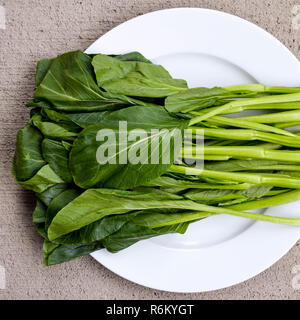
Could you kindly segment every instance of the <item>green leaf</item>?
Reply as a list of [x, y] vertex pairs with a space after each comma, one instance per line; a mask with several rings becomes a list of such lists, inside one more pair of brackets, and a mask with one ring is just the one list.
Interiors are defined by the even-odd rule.
[[203, 191], [193, 190], [184, 194], [185, 197], [192, 200], [202, 202], [200, 203], [218, 204], [218, 203], [234, 199], [242, 199], [247, 200], [247, 197], [243, 196], [239, 191], [231, 190], [207, 190]]
[[57, 244], [55, 244], [46, 239], [44, 240], [43, 249], [43, 256], [44, 264], [47, 265], [48, 265], [48, 258], [55, 249], [59, 247], [59, 245]]
[[76, 198], [81, 194], [81, 191], [74, 189], [70, 188], [62, 192], [55, 197], [50, 203], [47, 210], [46, 215], [45, 223], [46, 231], [54, 218], [61, 209], [62, 209], [69, 203]]
[[86, 255], [99, 249], [103, 248], [102, 243], [97, 243], [77, 245], [60, 245], [54, 244], [49, 241], [45, 240], [43, 248], [44, 262], [45, 266], [49, 266], [66, 262], [81, 256]]
[[31, 190], [35, 192], [40, 193], [44, 191], [55, 184], [62, 183], [64, 182], [50, 167], [49, 165], [44, 165], [31, 179], [24, 181], [18, 181], [18, 183], [28, 190]]
[[68, 142], [64, 141], [61, 141], [62, 144], [64, 148], [68, 151], [70, 151], [72, 147], [72, 144]]
[[52, 105], [56, 110], [79, 111], [110, 110], [134, 103], [134, 99], [130, 99], [124, 96], [120, 97], [101, 91], [98, 87], [94, 79], [94, 72], [91, 63], [91, 57], [80, 51], [65, 53], [53, 60], [50, 67], [40, 84], [36, 89], [34, 93], [34, 99], [37, 100], [37, 105], [44, 106], [39, 104], [39, 101], [46, 101]]
[[33, 213], [33, 222], [36, 227], [37, 231], [43, 238], [47, 238], [47, 235], [45, 230], [46, 212], [47, 209], [45, 205], [38, 199], [37, 198], [36, 207]]
[[80, 113], [69, 113], [67, 114], [67, 118], [71, 120], [82, 128], [85, 128], [91, 125], [100, 123], [110, 112], [108, 111], [102, 111], [104, 112], [100, 112]]
[[134, 244], [139, 241], [151, 238], [157, 236], [169, 233], [185, 233], [189, 223], [185, 223], [177, 225], [174, 225], [163, 228], [152, 229], [145, 227], [133, 224], [129, 222], [123, 225], [118, 232], [115, 233], [103, 240], [102, 242], [106, 249], [114, 253], [124, 249]]
[[[141, 53], [137, 52], [131, 52], [126, 54], [120, 55], [111, 55], [111, 57], [113, 57], [121, 61], [135, 61], [139, 62], [150, 63], [151, 64], [152, 62], [143, 56]], [[95, 56], [97, 56], [96, 54]]]
[[42, 156], [41, 145], [43, 138], [39, 131], [32, 127], [28, 126], [28, 127], [18, 131], [16, 144], [16, 148], [13, 166], [12, 170], [16, 180], [19, 181], [25, 181], [33, 177], [37, 173], [39, 169], [43, 167], [46, 163]]
[[74, 138], [78, 135], [76, 132], [72, 132], [62, 126], [55, 123], [50, 122], [46, 121], [42, 121], [42, 119], [40, 115], [35, 115], [31, 120], [34, 125], [40, 130], [45, 137], [47, 137], [57, 139], [74, 140]]
[[211, 88], [200, 87], [198, 88], [193, 88], [170, 96], [166, 98], [165, 105], [166, 109], [170, 112], [181, 112], [185, 113], [194, 110], [206, 108], [215, 105], [218, 100], [225, 98], [230, 98], [233, 94], [224, 89], [219, 87]]
[[38, 198], [36, 205], [36, 207], [33, 213], [33, 223], [36, 224], [40, 224], [45, 222], [46, 217], [45, 215], [46, 211], [46, 207]]
[[160, 194], [152, 193], [148, 194], [135, 192], [121, 192], [102, 189], [89, 189], [71, 202], [60, 211], [58, 213], [53, 220], [48, 230], [48, 235], [50, 240], [53, 240], [61, 236], [83, 227], [112, 214], [118, 214], [127, 213], [134, 210], [161, 208], [181, 208], [182, 200], [171, 200], [166, 197], [164, 199]]
[[137, 225], [147, 227], [153, 229], [163, 228], [168, 226], [177, 225], [187, 222], [191, 222], [195, 219], [196, 220], [207, 217], [207, 213], [206, 215], [205, 212], [201, 218], [198, 213], [196, 218], [193, 217], [194, 213], [190, 211], [179, 209], [154, 209], [150, 210], [146, 210], [139, 212], [134, 215], [132, 215], [130, 220]]
[[130, 61], [120, 61], [119, 59], [100, 54], [93, 58], [92, 64], [95, 70], [98, 86], [114, 94], [119, 94], [137, 97], [151, 97], [155, 98], [164, 97], [186, 89], [187, 87], [186, 81], [183, 80], [173, 79], [168, 72], [161, 66], [142, 62]]
[[[75, 183], [82, 188], [87, 188], [95, 186], [109, 187], [113, 188], [122, 189], [134, 188], [160, 176], [167, 171], [170, 166], [177, 158], [181, 148], [181, 137], [183, 129], [187, 126], [187, 121], [170, 116], [162, 107], [143, 107], [137, 106], [113, 112], [106, 117], [99, 125], [91, 126], [82, 131], [78, 137], [74, 142], [70, 155], [70, 167]], [[97, 151], [101, 145], [103, 149], [109, 142], [105, 142], [97, 141], [98, 132], [103, 129], [110, 129], [110, 138], [115, 139], [113, 142], [114, 147], [113, 154], [109, 154], [110, 163], [100, 164], [97, 160]], [[128, 131], [143, 129], [147, 136], [146, 138], [133, 141], [126, 142], [128, 136], [125, 135], [125, 141], [120, 139], [119, 125], [120, 121], [126, 122]], [[156, 141], [158, 146], [162, 149], [162, 138], [166, 141], [170, 140], [169, 144], [170, 150], [170, 159], [164, 165], [162, 152], [158, 152], [157, 164], [152, 164], [151, 157], [155, 152], [151, 148], [151, 141]], [[130, 152], [137, 149], [140, 149], [140, 154], [145, 154], [147, 158], [139, 160], [137, 164], [133, 164], [128, 161], [120, 162], [121, 158], [129, 159]], [[152, 130], [154, 129], [160, 130], [158, 132]]]
[[267, 194], [273, 187], [271, 186], [257, 186], [259, 187], [254, 187], [247, 190], [243, 191], [243, 195], [244, 195], [250, 200], [255, 200], [261, 198]]
[[230, 203], [229, 200], [233, 200], [239, 203], [244, 201], [253, 200], [259, 199], [266, 195], [273, 187], [265, 186], [259, 187], [253, 187], [246, 190], [207, 190], [203, 191], [195, 190], [190, 191], [184, 194], [184, 198], [185, 197], [191, 200], [198, 201], [202, 203], [213, 204], [224, 205], [224, 204], [228, 205]]
[[98, 111], [90, 112], [72, 113], [64, 112], [60, 112], [53, 110], [44, 108], [42, 111], [49, 119], [55, 122], [62, 123], [66, 123], [69, 125], [71, 123], [82, 128], [85, 128], [90, 125], [99, 123], [103, 118], [109, 114], [109, 111], [104, 111], [96, 112]]
[[53, 59], [43, 59], [38, 62], [37, 67], [35, 81], [35, 87], [38, 87], [41, 83], [45, 77], [53, 61]]
[[51, 109], [43, 108], [41, 110], [41, 114], [46, 118], [54, 122], [63, 122], [70, 121], [67, 116], [67, 113], [59, 112]]
[[37, 193], [37, 196], [39, 200], [40, 200], [48, 207], [52, 200], [68, 188], [68, 184], [64, 183], [59, 183], [61, 184], [56, 184], [48, 188], [48, 189], [41, 193]]
[[55, 243], [62, 244], [70, 245], [79, 244], [84, 244], [96, 241], [100, 241], [104, 239], [114, 233], [118, 231], [123, 225], [129, 221], [132, 214], [125, 214], [121, 215], [114, 215], [105, 217], [86, 226], [77, 230], [62, 236], [54, 240]]
[[[167, 233], [185, 233], [186, 230], [190, 222], [184, 222], [185, 217], [190, 217], [191, 213], [167, 213], [149, 212], [134, 213], [119, 215], [108, 216], [85, 227], [79, 230], [66, 235], [55, 240], [55, 243], [66, 244], [64, 245], [91, 243], [99, 241], [109, 250], [113, 252], [116, 252], [129, 246], [141, 240]], [[153, 216], [155, 224], [161, 226], [159, 227], [151, 228], [151, 220]]]
[[[55, 243], [64, 244], [74, 244], [87, 243], [104, 240], [109, 236], [119, 231], [125, 224], [130, 223], [142, 227], [154, 229], [165, 227], [186, 222], [191, 220], [191, 212], [185, 212], [174, 210], [164, 209], [163, 212], [156, 210], [148, 210], [124, 214], [107, 216], [84, 227], [58, 238], [54, 240]], [[198, 215], [196, 219], [200, 219]]]
[[53, 140], [48, 139], [44, 139], [42, 144], [43, 156], [45, 160], [46, 160], [54, 172], [60, 177], [67, 183], [71, 183], [73, 179], [69, 169], [68, 162], [68, 152], [65, 148], [61, 142]]

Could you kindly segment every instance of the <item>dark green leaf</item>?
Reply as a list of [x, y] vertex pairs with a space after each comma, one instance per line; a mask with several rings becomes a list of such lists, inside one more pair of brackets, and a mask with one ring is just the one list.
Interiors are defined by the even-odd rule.
[[185, 233], [189, 223], [185, 223], [181, 224], [168, 226], [163, 228], [151, 229], [146, 227], [133, 224], [129, 222], [121, 227], [119, 231], [108, 237], [102, 241], [103, 245], [111, 252], [117, 252], [126, 248], [134, 244], [139, 241], [151, 238], [157, 236], [169, 233]]
[[38, 62], [37, 67], [35, 81], [35, 87], [38, 87], [41, 83], [46, 75], [53, 61], [53, 59], [43, 59]]
[[47, 209], [43, 203], [38, 199], [36, 203], [36, 207], [33, 213], [33, 222], [36, 227], [37, 231], [43, 238], [47, 238], [47, 235], [45, 230], [46, 212]]
[[78, 245], [57, 245], [45, 240], [43, 248], [44, 262], [45, 265], [49, 266], [69, 261], [76, 258], [90, 253], [103, 248], [101, 243], [88, 244]]
[[61, 236], [72, 232], [101, 219], [109, 215], [127, 213], [131, 211], [161, 208], [168, 208], [181, 209], [184, 204], [188, 205], [190, 201], [182, 200], [171, 200], [167, 198], [163, 199], [161, 195], [153, 193], [146, 195], [142, 193], [133, 192], [129, 198], [130, 192], [125, 193], [104, 189], [89, 189], [71, 202], [61, 210], [58, 213], [53, 220], [48, 230], [48, 235], [50, 240], [53, 240]]
[[51, 223], [53, 219], [61, 209], [62, 209], [69, 203], [80, 195], [82, 193], [78, 190], [74, 189], [72, 189], [71, 188], [64, 191], [55, 197], [51, 202], [48, 207], [46, 214], [45, 226], [47, 230]]
[[90, 112], [73, 113], [65, 112], [60, 112], [53, 110], [44, 108], [42, 111], [50, 120], [57, 122], [60, 124], [68, 124], [70, 127], [70, 124], [74, 124], [74, 128], [77, 133], [78, 129], [78, 126], [82, 128], [85, 128], [90, 125], [94, 124], [98, 124], [103, 118], [109, 114], [109, 111], [104, 111], [96, 112], [98, 111]]
[[67, 114], [67, 118], [71, 120], [82, 128], [85, 128], [91, 125], [100, 123], [110, 112], [108, 111], [105, 111], [101, 112], [81, 113], [69, 113]]
[[68, 184], [62, 183], [61, 184], [57, 184], [50, 187], [46, 190], [44, 192], [40, 193], [37, 194], [38, 199], [39, 199], [47, 206], [49, 206], [50, 202], [61, 193], [67, 189], [68, 188]]
[[[98, 125], [90, 126], [82, 132], [74, 142], [70, 155], [70, 168], [75, 182], [79, 187], [84, 188], [92, 187], [96, 185], [121, 189], [133, 188], [162, 175], [177, 158], [181, 148], [181, 137], [183, 129], [187, 126], [188, 122], [171, 116], [161, 107], [131, 107], [111, 113]], [[97, 151], [100, 146], [105, 146], [111, 141], [105, 142], [97, 141], [98, 132], [103, 129], [111, 129], [111, 137], [114, 141], [115, 147], [107, 164], [100, 164], [97, 160]], [[170, 160], [164, 164], [162, 160], [163, 156], [159, 151], [159, 158], [156, 165], [151, 163], [151, 157], [153, 153], [151, 149], [151, 141], [155, 140], [161, 149], [163, 137], [166, 141], [170, 138], [169, 148]], [[119, 129], [119, 125], [120, 121], [126, 122], [128, 131], [136, 129], [143, 129], [148, 137], [137, 141], [126, 141], [129, 136], [125, 136], [125, 142], [120, 140]], [[120, 157], [125, 157], [129, 160], [130, 152], [130, 148], [134, 145], [134, 150], [138, 149], [147, 156], [145, 159], [140, 159], [139, 163], [133, 164], [129, 161], [125, 161], [121, 164]], [[159, 133], [153, 131], [153, 129], [159, 130]]]
[[42, 156], [41, 145], [43, 138], [39, 131], [29, 126], [18, 131], [16, 145], [16, 149], [13, 167], [13, 172], [17, 181], [25, 181], [33, 177], [46, 163]]
[[120, 55], [111, 55], [111, 57], [113, 57], [121, 61], [134, 61], [148, 63], [152, 63], [151, 61], [144, 57], [141, 53], [137, 52], [131, 52], [126, 54]]
[[62, 244], [73, 244], [88, 243], [97, 241], [101, 241], [113, 234], [117, 232], [127, 223], [133, 224], [142, 227], [153, 229], [168, 227], [176, 224], [177, 225], [191, 220], [191, 212], [184, 212], [177, 210], [164, 209], [163, 212], [156, 210], [147, 210], [139, 212], [135, 212], [127, 214], [113, 215], [105, 217], [102, 219], [94, 222], [80, 229], [65, 235], [54, 240], [55, 243]]
[[44, 191], [50, 187], [56, 184], [59, 184], [64, 182], [50, 167], [49, 165], [45, 165], [31, 178], [29, 180], [23, 181], [18, 181], [18, 183], [28, 190], [31, 190], [35, 192], [40, 193]]
[[70, 131], [69, 128], [66, 128], [62, 125], [58, 125], [58, 124], [46, 121], [43, 121], [41, 116], [39, 115], [35, 115], [31, 120], [34, 125], [40, 130], [45, 137], [47, 137], [57, 139], [74, 140], [78, 133]]
[[44, 139], [42, 144], [43, 156], [44, 158], [48, 163], [54, 172], [59, 176], [67, 183], [71, 183], [73, 179], [71, 174], [69, 170], [68, 161], [68, 152], [61, 142], [53, 140], [48, 139]]

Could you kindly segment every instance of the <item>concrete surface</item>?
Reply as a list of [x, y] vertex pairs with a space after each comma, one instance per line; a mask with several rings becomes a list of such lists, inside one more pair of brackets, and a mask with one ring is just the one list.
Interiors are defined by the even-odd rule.
[[1, 206], [0, 219], [0, 265], [6, 269], [6, 289], [2, 290], [0, 280], [0, 299], [300, 299], [300, 291], [292, 289], [292, 268], [296, 265], [300, 265], [300, 242], [295, 246], [284, 258], [268, 270], [245, 283], [220, 291], [201, 294], [175, 294], [153, 290], [128, 282], [109, 271], [87, 256], [65, 264], [48, 268], [42, 265], [41, 250], [42, 242], [31, 223], [31, 215], [34, 205], [34, 200], [31, 193], [25, 191], [12, 181], [10, 167], [14, 149], [16, 131], [24, 126], [29, 114], [23, 104], [32, 97], [35, 66], [38, 60], [45, 57], [51, 57], [63, 52], [76, 49], [84, 49], [105, 32], [117, 25], [137, 15], [164, 8], [177, 7], [200, 7], [211, 8], [231, 13], [251, 21], [266, 29], [282, 41], [299, 59], [300, 55], [300, 31], [292, 28], [293, 11], [297, 15], [297, 7], [292, 11], [295, 4], [300, 4], [300, 0], [295, 1], [287, 0], [205, 0], [201, 1], [175, 0], [63, 0], [0, 0], [0, 4], [6, 8], [6, 30], [0, 30], [0, 153], [1, 157], [0, 170], [0, 202]]

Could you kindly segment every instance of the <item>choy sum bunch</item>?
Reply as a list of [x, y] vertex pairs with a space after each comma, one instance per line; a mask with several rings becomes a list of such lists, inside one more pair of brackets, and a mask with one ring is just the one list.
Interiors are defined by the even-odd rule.
[[[36, 193], [37, 203], [32, 217], [38, 232], [44, 239], [43, 253], [45, 265], [58, 264], [103, 248], [115, 253], [141, 240], [169, 233], [186, 233], [189, 224], [214, 215], [225, 214], [268, 222], [300, 226], [300, 218], [276, 217], [248, 212], [253, 209], [269, 207], [295, 201], [300, 199], [300, 132], [294, 128], [300, 124], [300, 88], [276, 87], [255, 84], [208, 88], [189, 88], [185, 80], [173, 78], [165, 68], [150, 61], [137, 52], [121, 55], [89, 55], [78, 50], [38, 62], [33, 100], [26, 105], [30, 108], [30, 119], [25, 128], [18, 131], [12, 170], [15, 180], [25, 188]], [[242, 112], [248, 110], [264, 110], [262, 115], [244, 116]], [[201, 153], [198, 152], [197, 137], [200, 131], [202, 138]], [[164, 162], [165, 153], [158, 152], [163, 146], [169, 150], [168, 159]], [[185, 132], [189, 132], [188, 140], [184, 139]], [[151, 149], [154, 140], [156, 147]]]

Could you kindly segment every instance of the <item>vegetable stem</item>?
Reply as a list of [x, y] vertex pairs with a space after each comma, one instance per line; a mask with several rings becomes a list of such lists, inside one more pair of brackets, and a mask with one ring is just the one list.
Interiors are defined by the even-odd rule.
[[238, 100], [230, 102], [226, 104], [208, 112], [204, 115], [199, 116], [195, 118], [194, 118], [190, 121], [190, 125], [193, 125], [202, 121], [208, 119], [213, 116], [220, 114], [224, 112], [227, 112], [236, 107], [253, 106], [260, 104], [268, 104], [292, 102], [300, 102], [300, 93], [293, 93], [291, 94], [277, 95], [248, 99]]
[[282, 94], [287, 93], [296, 93], [300, 92], [300, 87], [284, 87], [276, 86], [272, 87], [261, 84], [246, 84], [242, 85], [230, 86], [223, 88], [231, 92], [239, 92], [243, 93], [247, 92], [264, 93]]
[[242, 117], [238, 118], [239, 120], [244, 121], [248, 121], [258, 123], [278, 123], [293, 122], [300, 121], [300, 110], [294, 110], [292, 111], [287, 111], [283, 112], [275, 113], [261, 115]]
[[[243, 128], [249, 129], [253, 129], [261, 131], [271, 132], [283, 135], [290, 136], [295, 136], [294, 134], [288, 131], [280, 129], [280, 128], [254, 122], [242, 120], [242, 118], [230, 118], [219, 116], [214, 116], [206, 120], [209, 123], [224, 126], [224, 125], [229, 126]], [[199, 115], [204, 114], [204, 112], [191, 112], [192, 115]]]
[[[300, 162], [300, 151], [282, 150], [272, 150], [260, 147], [244, 146], [205, 146], [203, 152], [204, 150], [204, 155], [224, 155], [229, 156], [240, 159], [246, 158], [263, 159], [280, 161], [289, 162]], [[186, 147], [182, 150], [184, 151], [184, 156], [190, 155], [192, 156], [195, 151], [195, 147]]]
[[288, 176], [277, 174], [263, 174], [241, 173], [227, 172], [207, 170], [202, 170], [200, 169], [173, 165], [170, 169], [170, 172], [186, 174], [187, 175], [194, 175], [208, 178], [229, 180], [263, 186], [274, 186], [279, 187], [296, 189], [300, 189], [300, 179], [295, 179]]
[[291, 137], [270, 133], [262, 132], [254, 130], [246, 129], [222, 129], [204, 128], [190, 127], [193, 133], [197, 133], [196, 129], [202, 129], [204, 133], [204, 136], [224, 139], [239, 140], [246, 140], [248, 141], [259, 140], [273, 143], [296, 148], [300, 148], [300, 137], [295, 136]]

